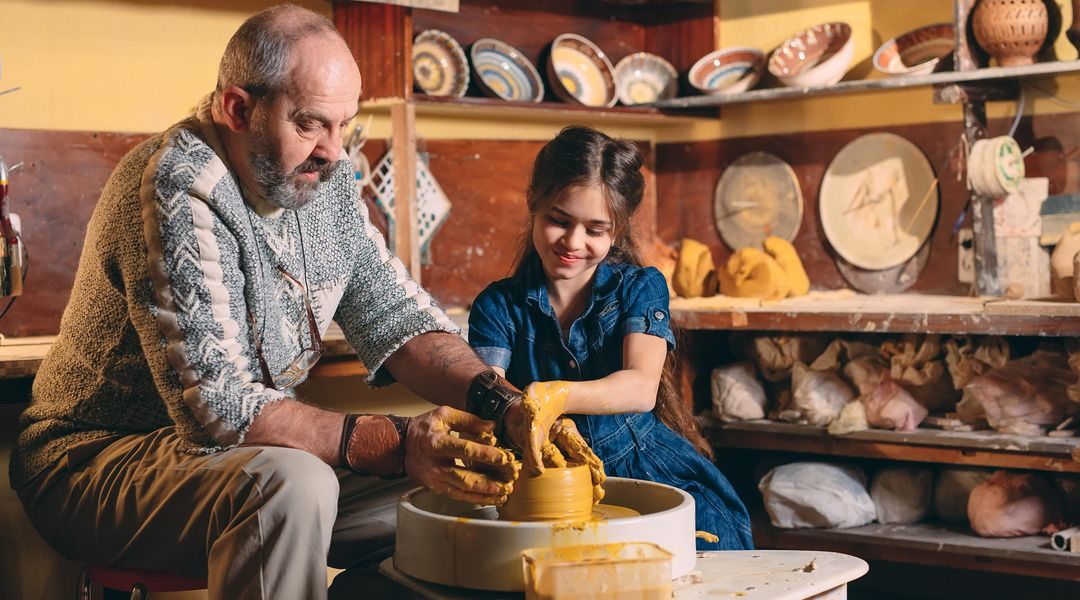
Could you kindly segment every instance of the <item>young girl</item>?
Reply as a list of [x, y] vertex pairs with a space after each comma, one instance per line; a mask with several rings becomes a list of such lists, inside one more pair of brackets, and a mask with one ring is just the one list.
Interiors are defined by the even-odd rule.
[[685, 490], [695, 498], [697, 528], [719, 536], [719, 543], [698, 542], [698, 549], [752, 549], [748, 512], [729, 483], [711, 461], [711, 451], [684, 403], [676, 396], [667, 357], [675, 344], [669, 318], [668, 289], [663, 275], [656, 268], [644, 267], [629, 223], [643, 196], [642, 157], [634, 145], [583, 126], [569, 126], [544, 146], [536, 158], [526, 197], [530, 220], [524, 250], [512, 277], [490, 284], [475, 300], [469, 318], [469, 341], [482, 359], [522, 390], [535, 381], [567, 380], [563, 408], [602, 461], [608, 475], [657, 481]]

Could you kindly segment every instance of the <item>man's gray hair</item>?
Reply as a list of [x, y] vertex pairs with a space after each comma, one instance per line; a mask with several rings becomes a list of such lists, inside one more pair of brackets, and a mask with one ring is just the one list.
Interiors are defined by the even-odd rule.
[[282, 4], [259, 12], [245, 21], [230, 39], [220, 62], [216, 94], [231, 84], [241, 87], [254, 95], [272, 97], [283, 89], [288, 72], [290, 52], [295, 43], [312, 35], [329, 33], [340, 37], [340, 33], [329, 19], [308, 9], [291, 4]]

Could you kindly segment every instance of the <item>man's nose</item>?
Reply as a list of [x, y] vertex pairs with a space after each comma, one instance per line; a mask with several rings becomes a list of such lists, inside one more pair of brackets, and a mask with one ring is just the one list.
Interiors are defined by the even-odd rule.
[[340, 156], [343, 146], [343, 130], [337, 127], [333, 127], [328, 129], [325, 129], [312, 153], [316, 158], [320, 158], [331, 162], [335, 160]]

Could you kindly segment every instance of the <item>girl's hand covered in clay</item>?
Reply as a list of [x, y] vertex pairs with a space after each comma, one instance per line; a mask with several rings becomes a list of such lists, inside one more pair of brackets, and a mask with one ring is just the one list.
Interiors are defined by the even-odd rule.
[[536, 476], [543, 473], [545, 466], [558, 467], [565, 466], [567, 461], [588, 464], [592, 475], [597, 500], [604, 494], [600, 486], [604, 479], [602, 463], [582, 437], [570, 419], [561, 419], [569, 397], [576, 383], [565, 381], [532, 382], [524, 391], [524, 398], [520, 406], [506, 417], [505, 434], [509, 442], [521, 451], [526, 476]]
[[[566, 462], [587, 464], [590, 470], [593, 486], [593, 497], [594, 503], [599, 503], [605, 495], [602, 485], [606, 478], [602, 461], [592, 450], [581, 435], [572, 419], [562, 418], [557, 420], [551, 429], [549, 446], [566, 458]], [[548, 463], [548, 466], [558, 466]]]
[[517, 410], [507, 414], [505, 421], [505, 436], [521, 453], [526, 475], [535, 476], [542, 474], [544, 470], [544, 453], [548, 453], [548, 462], [557, 466], [559, 460], [548, 446], [550, 430], [557, 419], [562, 416], [573, 384], [565, 381], [532, 382], [524, 391], [523, 400]]

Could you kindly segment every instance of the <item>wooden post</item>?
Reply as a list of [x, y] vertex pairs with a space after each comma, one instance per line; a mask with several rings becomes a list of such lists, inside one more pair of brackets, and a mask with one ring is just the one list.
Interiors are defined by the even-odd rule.
[[416, 173], [417, 163], [415, 125], [415, 106], [410, 100], [391, 106], [393, 137], [391, 148], [393, 163], [395, 211], [394, 231], [395, 245], [394, 252], [404, 263], [409, 272], [416, 281], [420, 284], [420, 252], [417, 215], [417, 186]]
[[[998, 271], [996, 255], [996, 242], [993, 221], [993, 198], [980, 197], [969, 190], [969, 200], [972, 208], [975, 254], [974, 261], [976, 294], [980, 296], [1000, 296], [1002, 292]], [[954, 7], [956, 25], [956, 44], [954, 54], [955, 65], [958, 71], [977, 69], [979, 66], [968, 43], [966, 22], [977, 0], [955, 0]], [[987, 121], [984, 101], [965, 98], [963, 105], [963, 133], [966, 146], [970, 149], [976, 141], [985, 137]]]

